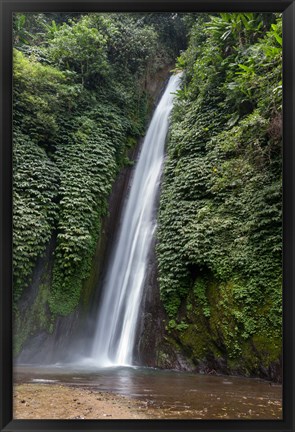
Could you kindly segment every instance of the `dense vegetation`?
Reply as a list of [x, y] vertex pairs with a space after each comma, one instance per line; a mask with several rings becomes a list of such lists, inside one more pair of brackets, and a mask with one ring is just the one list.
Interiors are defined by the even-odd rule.
[[[80, 305], [93, 268], [93, 256], [102, 236], [102, 220], [108, 213], [108, 199], [117, 174], [129, 163], [128, 154], [144, 133], [152, 105], [149, 87], [160, 70], [174, 64], [177, 57], [176, 69], [183, 72], [183, 82], [177, 96], [167, 148], [167, 157], [160, 198], [157, 250], [161, 299], [167, 315], [166, 336], [159, 349], [158, 366], [168, 366], [171, 348], [190, 360], [193, 366], [267, 376], [275, 376], [281, 353], [282, 283], [281, 135], [282, 89], [281, 65], [282, 49], [282, 21], [280, 15], [251, 13], [195, 14], [152, 13], [148, 14], [29, 14], [14, 15], [14, 301], [16, 317], [16, 348], [17, 352], [29, 336], [41, 330], [52, 331], [56, 317], [68, 315]], [[52, 251], [32, 309], [19, 313], [19, 305], [32, 281], [32, 275], [38, 261], [46, 251]], [[190, 33], [187, 47], [186, 33]]]
[[[153, 102], [149, 94], [148, 86], [158, 72], [172, 62], [185, 42], [185, 32], [182, 17], [171, 14], [86, 14], [28, 14], [15, 14], [14, 25], [14, 235], [14, 298], [15, 306], [30, 283], [33, 270], [39, 257], [44, 253], [49, 242], [53, 244], [54, 253], [52, 274], [49, 278], [44, 312], [56, 315], [66, 315], [73, 311], [80, 302], [83, 285], [90, 275], [93, 256], [102, 233], [101, 223], [108, 210], [108, 198], [116, 175], [124, 165], [128, 164], [128, 152], [143, 134]], [[166, 34], [168, 21], [176, 37], [173, 45], [168, 47]], [[20, 316], [19, 331], [23, 330]]]
[[168, 330], [180, 349], [197, 365], [211, 358], [211, 368], [221, 367], [248, 373], [263, 373], [271, 376], [270, 367], [279, 360], [281, 351], [282, 287], [281, 261], [282, 257], [281, 125], [282, 95], [281, 61], [282, 49], [282, 22], [280, 16], [253, 13], [233, 14], [224, 13], [216, 16], [201, 15], [193, 25], [188, 49], [178, 58], [178, 68], [184, 71], [183, 86], [179, 92], [173, 118], [160, 205], [157, 255], [159, 263], [161, 297], [169, 318]]

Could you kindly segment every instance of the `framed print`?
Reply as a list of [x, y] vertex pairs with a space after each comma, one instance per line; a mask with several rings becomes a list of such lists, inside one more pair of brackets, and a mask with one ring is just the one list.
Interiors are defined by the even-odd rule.
[[1, 364], [1, 431], [65, 430], [156, 431], [164, 430], [235, 431], [294, 431], [294, 100], [294, 1], [155, 1], [1, 1]]

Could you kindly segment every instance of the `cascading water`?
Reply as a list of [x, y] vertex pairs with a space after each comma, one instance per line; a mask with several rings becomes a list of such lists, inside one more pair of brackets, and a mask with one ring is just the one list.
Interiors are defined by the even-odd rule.
[[94, 363], [101, 367], [125, 365], [131, 365], [136, 328], [146, 269], [147, 260], [152, 238], [157, 223], [153, 220], [153, 213], [161, 172], [164, 155], [164, 147], [169, 124], [169, 115], [173, 106], [173, 94], [179, 86], [180, 76], [176, 75], [171, 77], [164, 93], [156, 109], [144, 140], [139, 159], [136, 166], [129, 196], [127, 200], [121, 221], [121, 225], [115, 245], [113, 254], [108, 266], [99, 309], [91, 357]]

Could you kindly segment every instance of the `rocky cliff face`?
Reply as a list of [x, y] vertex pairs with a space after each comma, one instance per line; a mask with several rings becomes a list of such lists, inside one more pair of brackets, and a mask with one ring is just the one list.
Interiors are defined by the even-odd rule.
[[243, 349], [243, 355], [237, 360], [228, 357], [223, 342], [224, 336], [221, 322], [227, 319], [218, 306], [220, 299], [216, 298], [216, 287], [213, 281], [209, 288], [209, 294], [211, 314], [210, 318], [204, 315], [203, 307], [190, 297], [184, 301], [180, 312], [179, 321], [183, 320], [188, 324], [183, 328], [169, 328], [168, 319], [160, 299], [159, 287], [157, 281], [157, 266], [154, 246], [151, 252], [144, 299], [142, 305], [141, 315], [137, 338], [138, 342], [136, 346], [135, 357], [138, 364], [154, 367], [195, 372], [205, 374], [212, 374], [239, 375], [251, 377], [258, 377], [281, 383], [282, 379], [282, 359], [277, 360], [276, 344], [280, 341], [268, 340], [263, 340], [254, 336], [250, 341], [245, 342]]
[[148, 275], [146, 282], [146, 294], [143, 302], [141, 316], [141, 324], [138, 330], [138, 343], [136, 349], [136, 358], [138, 363], [154, 367], [197, 372], [204, 374], [212, 374], [239, 375], [251, 377], [258, 377], [281, 383], [282, 379], [282, 359], [277, 360], [277, 347], [280, 341], [262, 339], [254, 335], [250, 341], [245, 341], [243, 348], [243, 355], [238, 358], [231, 358], [227, 355], [224, 340], [225, 336], [223, 326], [223, 322], [228, 326], [226, 313], [220, 306], [222, 298], [213, 279], [208, 288], [208, 295], [210, 311], [210, 316], [204, 314], [203, 306], [190, 294], [188, 298], [183, 301], [179, 316], [179, 321], [187, 323], [183, 328], [169, 326], [169, 322], [160, 299], [159, 287], [157, 281], [157, 265], [154, 247], [151, 252]]
[[144, 290], [145, 294], [142, 302], [137, 335], [134, 354], [135, 362], [139, 365], [168, 369], [191, 371], [195, 369], [193, 364], [188, 357], [184, 355], [181, 348], [172, 337], [169, 336], [166, 328], [168, 320], [162, 303], [160, 299], [158, 280], [157, 264], [155, 250], [155, 240], [151, 248]]

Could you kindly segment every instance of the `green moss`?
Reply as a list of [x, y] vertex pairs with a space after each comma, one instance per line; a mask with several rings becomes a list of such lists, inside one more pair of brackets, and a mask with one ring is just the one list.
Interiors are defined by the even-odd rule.
[[167, 369], [175, 368], [175, 367], [178, 362], [178, 357], [182, 355], [182, 347], [179, 341], [178, 341], [170, 334], [165, 337], [163, 341], [160, 342], [156, 348], [156, 363], [157, 367]]
[[[176, 336], [179, 341], [182, 348], [187, 354], [192, 361], [196, 364], [201, 360], [203, 360], [208, 356], [213, 354], [220, 357], [220, 352], [215, 344], [210, 332], [209, 321], [208, 317], [204, 311], [204, 304], [209, 305], [208, 300], [205, 294], [206, 290], [206, 279], [199, 278], [195, 285], [196, 289], [188, 295], [187, 305], [190, 305], [189, 309], [186, 307], [184, 314], [187, 325], [182, 331], [177, 332]], [[200, 301], [200, 287], [202, 287], [202, 296], [201, 294], [202, 301]], [[184, 318], [182, 314], [180, 318]]]
[[264, 333], [265, 334], [259, 334], [253, 335], [252, 339], [255, 351], [260, 355], [263, 360], [263, 364], [267, 367], [273, 362], [277, 362], [280, 357], [282, 353], [282, 342], [280, 337], [274, 337], [270, 338], [269, 335]]
[[158, 350], [156, 357], [156, 361], [157, 367], [165, 369], [165, 368], [169, 368], [170, 362], [170, 357], [168, 353], [162, 350]]
[[13, 341], [14, 345], [13, 349], [14, 351], [14, 355], [18, 355], [28, 338], [43, 330], [49, 333], [53, 333], [54, 329], [54, 318], [50, 313], [48, 308], [49, 288], [49, 284], [44, 282], [39, 285], [38, 293], [31, 306], [21, 311], [18, 309], [15, 314], [14, 321], [14, 327], [13, 332], [14, 336]]
[[204, 333], [204, 329], [202, 325], [194, 324], [195, 325], [190, 324], [188, 329], [180, 335], [179, 334], [179, 339], [182, 345], [186, 350], [189, 354], [191, 359], [196, 363], [201, 360], [205, 358], [208, 353], [209, 348], [208, 341], [208, 334], [206, 330]]
[[[269, 366], [278, 362], [281, 354], [281, 339], [280, 334], [271, 337], [269, 333], [275, 334], [272, 330], [264, 331], [264, 321], [259, 319], [261, 313], [266, 313], [269, 309], [270, 305], [264, 305], [260, 308], [249, 308], [237, 293], [241, 293], [245, 287], [246, 282], [240, 280], [236, 277], [226, 282], [219, 282], [211, 276], [198, 276], [194, 288], [189, 294], [186, 300], [186, 306], [179, 311], [178, 321], [170, 320], [169, 330], [170, 336], [165, 340], [176, 352], [180, 350], [187, 358], [195, 364], [210, 362], [214, 359], [218, 361], [222, 360], [227, 366], [227, 371], [243, 373], [246, 377], [259, 374], [261, 370], [268, 370]], [[204, 312], [204, 303], [210, 310], [210, 315], [206, 316]], [[187, 324], [183, 327], [177, 327], [183, 322]]]

